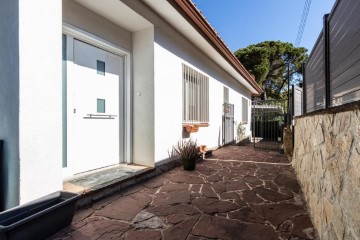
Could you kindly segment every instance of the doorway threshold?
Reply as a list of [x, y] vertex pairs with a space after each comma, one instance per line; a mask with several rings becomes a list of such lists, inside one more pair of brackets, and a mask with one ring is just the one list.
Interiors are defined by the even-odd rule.
[[181, 165], [180, 160], [175, 158], [165, 161], [157, 162], [154, 167], [150, 167], [133, 164], [120, 164], [79, 174], [67, 179], [63, 183], [63, 190], [65, 191], [79, 194], [80, 198], [77, 202], [77, 208], [81, 208], [91, 204], [104, 198], [115, 194], [129, 187], [140, 183], [157, 175], [161, 174]]
[[78, 174], [69, 178], [65, 179], [63, 183], [63, 190], [65, 191], [79, 194], [81, 199], [79, 201], [80, 207], [88, 204], [95, 200], [100, 199], [109, 195], [121, 189], [136, 183], [138, 179], [141, 179], [143, 175], [147, 175], [155, 170], [155, 168], [133, 164], [118, 164], [113, 166], [86, 172]]

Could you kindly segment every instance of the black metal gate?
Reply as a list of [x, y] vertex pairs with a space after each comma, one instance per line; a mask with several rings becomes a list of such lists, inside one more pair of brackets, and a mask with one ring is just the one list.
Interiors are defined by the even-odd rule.
[[254, 100], [252, 104], [252, 122], [251, 126], [252, 134], [252, 140], [254, 144], [254, 147], [272, 149], [279, 149], [282, 143], [283, 137], [283, 130], [287, 114], [286, 104], [287, 100]]
[[223, 106], [223, 122], [222, 137], [222, 141], [223, 145], [228, 144], [234, 142], [234, 104], [226, 103], [224, 103]]

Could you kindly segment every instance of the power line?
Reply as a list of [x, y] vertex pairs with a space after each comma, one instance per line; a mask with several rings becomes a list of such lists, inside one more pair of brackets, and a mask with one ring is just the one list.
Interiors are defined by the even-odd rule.
[[311, 4], [312, 0], [306, 0], [303, 11], [299, 27], [297, 37], [295, 42], [295, 46], [299, 46], [301, 42], [304, 30], [306, 25], [307, 19]]

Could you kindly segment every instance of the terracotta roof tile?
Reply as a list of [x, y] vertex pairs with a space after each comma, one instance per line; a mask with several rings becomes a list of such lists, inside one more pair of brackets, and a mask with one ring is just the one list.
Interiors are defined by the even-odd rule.
[[169, 0], [175, 2], [179, 6], [178, 10], [180, 10], [187, 15], [192, 22], [197, 28], [199, 30], [206, 36], [208, 40], [215, 45], [217, 49], [232, 66], [245, 78], [248, 83], [256, 89], [259, 94], [263, 91], [257, 83], [256, 83], [254, 78], [246, 69], [236, 57], [230, 50], [221, 37], [217, 32], [211, 25], [203, 14], [191, 0]]

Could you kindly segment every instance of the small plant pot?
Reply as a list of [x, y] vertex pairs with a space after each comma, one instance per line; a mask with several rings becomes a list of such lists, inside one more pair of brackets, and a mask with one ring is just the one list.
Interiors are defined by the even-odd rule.
[[182, 159], [182, 163], [184, 170], [189, 171], [191, 171], [195, 169], [196, 161], [196, 159]]
[[283, 148], [280, 148], [279, 151], [280, 154], [284, 154], [285, 152]]

